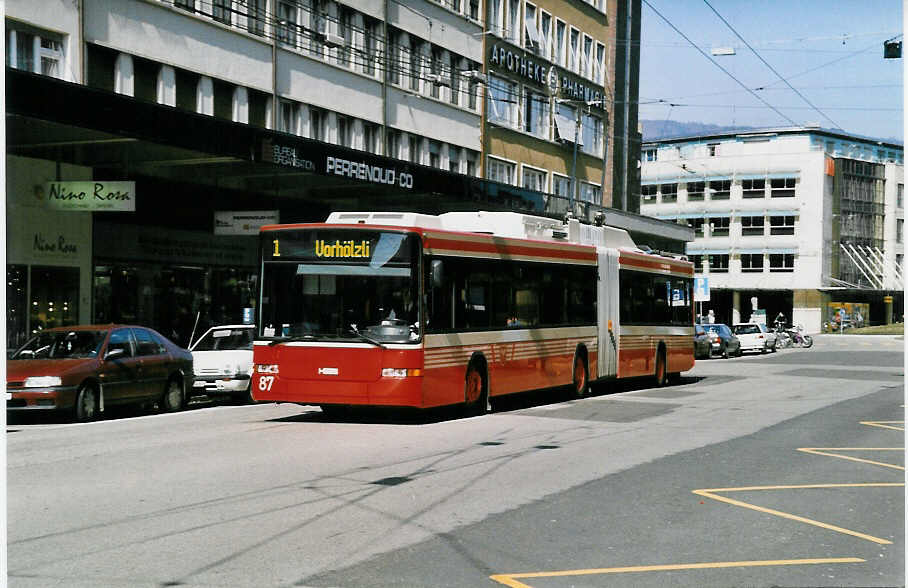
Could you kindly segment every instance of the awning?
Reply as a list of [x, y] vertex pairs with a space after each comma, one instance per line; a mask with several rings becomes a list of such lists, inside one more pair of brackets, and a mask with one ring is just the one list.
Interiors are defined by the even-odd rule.
[[582, 128], [577, 128], [575, 122], [557, 113], [554, 118], [559, 140], [572, 143], [575, 143], [575, 135], [577, 138], [577, 144], [582, 143]]
[[800, 177], [800, 171], [791, 171], [789, 172], [777, 172], [769, 173], [765, 176], [769, 179], [779, 179], [794, 178], [796, 179]]
[[730, 250], [729, 248], [711, 248], [697, 249], [693, 248], [689, 245], [687, 249], [687, 255], [700, 255], [704, 254], [708, 255], [719, 254], [728, 254]]
[[769, 210], [764, 212], [768, 216], [795, 216], [799, 215], [799, 211], [795, 210]]

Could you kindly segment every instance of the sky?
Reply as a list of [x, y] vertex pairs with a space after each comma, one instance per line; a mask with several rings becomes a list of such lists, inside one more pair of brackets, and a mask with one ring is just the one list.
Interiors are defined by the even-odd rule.
[[[902, 40], [903, 0], [642, 0], [640, 95], [640, 119], [706, 123], [727, 126], [772, 127], [815, 124], [828, 129], [839, 128], [851, 134], [903, 142], [903, 59], [883, 59], [883, 42], [890, 39]], [[735, 48], [734, 56], [712, 56], [713, 48]]]

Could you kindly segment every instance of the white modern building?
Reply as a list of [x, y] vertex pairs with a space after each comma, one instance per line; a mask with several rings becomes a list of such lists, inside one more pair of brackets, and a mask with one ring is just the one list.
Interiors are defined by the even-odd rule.
[[900, 314], [903, 285], [904, 219], [903, 197], [904, 177], [903, 146], [890, 141], [881, 141], [813, 127], [797, 127], [667, 139], [642, 144], [641, 214], [689, 225], [697, 231], [695, 240], [687, 244], [687, 256], [695, 262], [698, 276], [707, 278], [711, 300], [702, 303], [703, 315], [711, 309], [719, 322], [749, 321], [754, 310], [764, 310], [769, 322], [781, 311], [789, 321], [815, 332], [822, 330], [837, 303], [869, 303], [871, 323], [886, 321], [886, 296], [895, 296], [896, 317]]

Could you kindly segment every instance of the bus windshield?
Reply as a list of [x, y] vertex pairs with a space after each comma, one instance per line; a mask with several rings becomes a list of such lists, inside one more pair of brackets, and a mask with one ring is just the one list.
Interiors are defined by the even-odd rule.
[[421, 338], [418, 287], [419, 240], [416, 235], [397, 232], [370, 230], [319, 228], [315, 229], [290, 229], [264, 233], [260, 335], [265, 338], [334, 340], [356, 338], [377, 344], [418, 342]]

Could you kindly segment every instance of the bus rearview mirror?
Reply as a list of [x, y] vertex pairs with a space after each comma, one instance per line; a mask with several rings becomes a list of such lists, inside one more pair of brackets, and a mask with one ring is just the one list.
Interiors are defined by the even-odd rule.
[[443, 261], [436, 259], [431, 261], [431, 275], [432, 283], [433, 287], [440, 288], [443, 282]]

